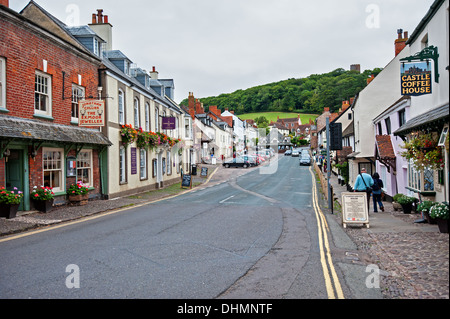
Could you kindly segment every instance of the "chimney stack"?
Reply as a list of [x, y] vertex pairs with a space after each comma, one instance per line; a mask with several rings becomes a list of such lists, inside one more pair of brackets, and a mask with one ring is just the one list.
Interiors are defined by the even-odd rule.
[[103, 15], [103, 9], [97, 9], [97, 14], [95, 13], [92, 14], [92, 23], [88, 26], [103, 39], [106, 41], [106, 46], [105, 50], [107, 51], [111, 51], [112, 49], [112, 26], [109, 22], [108, 16], [107, 15]]
[[398, 37], [395, 41], [395, 56], [397, 56], [403, 49], [406, 45], [406, 41], [408, 40], [408, 33], [406, 30], [403, 34], [403, 30], [402, 29], [398, 29], [397, 31]]
[[150, 75], [151, 79], [158, 80], [159, 76], [159, 74], [156, 70], [155, 66], [152, 67], [152, 72], [151, 70]]
[[0, 0], [0, 5], [2, 5], [9, 8], [9, 0]]

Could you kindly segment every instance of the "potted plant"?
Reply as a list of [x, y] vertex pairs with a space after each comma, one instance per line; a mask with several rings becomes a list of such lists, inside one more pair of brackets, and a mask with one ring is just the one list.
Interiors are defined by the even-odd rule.
[[87, 204], [88, 198], [88, 194], [89, 190], [88, 186], [84, 184], [81, 181], [76, 184], [72, 184], [67, 191], [68, 197], [69, 195], [69, 200], [72, 204], [79, 205], [83, 205]]
[[413, 204], [418, 200], [414, 197], [408, 196], [406, 195], [402, 195], [404, 196], [399, 196], [397, 199], [397, 201], [402, 207], [404, 213], [406, 214], [410, 214], [412, 212]]
[[42, 187], [38, 188], [37, 186], [34, 186], [31, 196], [35, 208], [40, 211], [46, 213], [50, 212], [52, 210], [54, 201], [54, 193], [52, 188], [48, 187]]
[[431, 201], [422, 201], [417, 207], [417, 211], [421, 212], [429, 224], [436, 224], [436, 220], [430, 217], [430, 210], [433, 205], [435, 205], [435, 202]]
[[20, 204], [21, 199], [24, 194], [15, 187], [14, 186], [14, 190], [10, 191], [1, 186], [0, 191], [0, 217], [4, 217], [7, 219], [11, 219], [16, 217]]
[[430, 218], [435, 219], [438, 225], [439, 229], [441, 233], [448, 233], [449, 215], [449, 203], [447, 202], [444, 202], [440, 203], [436, 203], [435, 205], [431, 207], [430, 212]]

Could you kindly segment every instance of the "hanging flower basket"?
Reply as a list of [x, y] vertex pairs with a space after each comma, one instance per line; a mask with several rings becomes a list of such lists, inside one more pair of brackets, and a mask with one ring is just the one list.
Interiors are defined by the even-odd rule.
[[138, 133], [138, 131], [137, 130], [133, 128], [131, 124], [126, 124], [128, 125], [122, 125], [122, 127], [120, 133], [122, 137], [122, 143], [125, 147], [129, 145], [136, 141]]
[[422, 170], [427, 167], [433, 169], [442, 169], [444, 165], [444, 158], [442, 148], [438, 146], [438, 140], [430, 133], [424, 134], [419, 132], [419, 135], [415, 137], [404, 143], [402, 147], [405, 151], [400, 153], [401, 156], [408, 160], [412, 160], [414, 167], [418, 170]]

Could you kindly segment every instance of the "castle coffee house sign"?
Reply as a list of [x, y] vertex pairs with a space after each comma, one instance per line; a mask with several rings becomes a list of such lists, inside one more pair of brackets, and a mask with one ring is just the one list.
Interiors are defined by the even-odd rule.
[[418, 62], [401, 63], [401, 95], [413, 96], [417, 96], [432, 93], [432, 84], [431, 67], [431, 63], [427, 61], [422, 61]]

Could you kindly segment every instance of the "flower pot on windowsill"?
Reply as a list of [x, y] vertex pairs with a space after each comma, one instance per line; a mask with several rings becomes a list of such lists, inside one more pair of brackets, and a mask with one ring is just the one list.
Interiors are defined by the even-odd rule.
[[7, 219], [12, 219], [16, 217], [20, 204], [7, 204], [3, 203], [1, 204], [0, 205], [0, 217], [4, 217]]
[[50, 199], [52, 200], [33, 200], [35, 209], [41, 212], [46, 213], [50, 212], [53, 208], [54, 199]]

